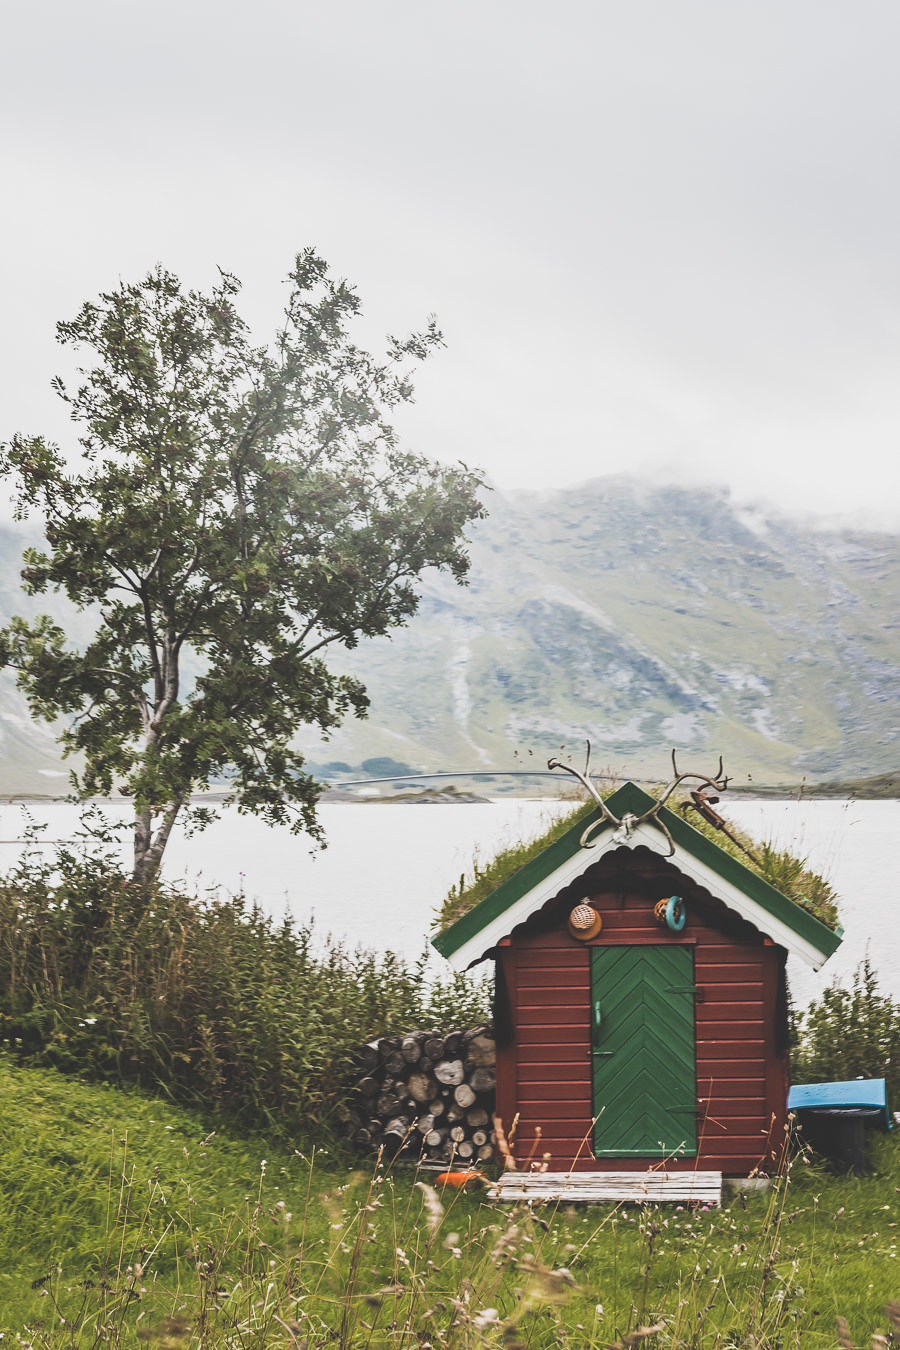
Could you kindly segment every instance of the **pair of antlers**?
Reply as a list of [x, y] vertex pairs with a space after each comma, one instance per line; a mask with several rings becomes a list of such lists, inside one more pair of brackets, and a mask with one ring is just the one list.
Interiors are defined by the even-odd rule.
[[706, 775], [693, 772], [679, 772], [676, 761], [676, 751], [672, 751], [673, 778], [661, 797], [640, 817], [628, 812], [620, 820], [611, 812], [601, 796], [590, 776], [591, 745], [588, 739], [585, 767], [583, 772], [554, 758], [548, 761], [548, 770], [562, 769], [576, 778], [592, 796], [600, 808], [603, 817], [588, 826], [581, 836], [580, 845], [585, 848], [594, 847], [589, 837], [605, 823], [609, 822], [616, 827], [612, 839], [615, 844], [629, 843], [636, 828], [642, 823], [652, 822], [661, 828], [669, 842], [669, 853], [665, 856], [672, 856], [676, 852], [674, 841], [666, 824], [659, 817], [659, 811], [678, 786], [686, 780], [693, 779], [699, 782], [700, 788], [711, 787], [724, 792], [729, 782], [723, 771], [723, 761], [720, 755], [716, 775]]

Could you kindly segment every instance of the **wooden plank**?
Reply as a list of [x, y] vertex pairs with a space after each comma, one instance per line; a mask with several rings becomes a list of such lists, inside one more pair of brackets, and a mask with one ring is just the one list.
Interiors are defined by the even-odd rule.
[[527, 1101], [542, 1103], [548, 1100], [552, 1093], [553, 1098], [583, 1103], [584, 1107], [586, 1126], [593, 1114], [589, 1080], [567, 1076], [551, 1077], [547, 1073], [519, 1080], [518, 1095], [520, 1108]]
[[719, 1206], [721, 1202], [722, 1176], [720, 1171], [656, 1171], [646, 1172], [594, 1171], [505, 1172], [488, 1193], [491, 1199], [507, 1203], [518, 1201], [538, 1202], [627, 1203], [646, 1204], [699, 1202]]
[[558, 1133], [558, 1124], [563, 1121], [573, 1121], [578, 1128], [584, 1121], [586, 1134], [591, 1122], [590, 1101], [568, 1099], [570, 1100], [556, 1100], [552, 1102], [520, 1100], [519, 1106], [520, 1116], [523, 1122], [533, 1121], [544, 1126], [553, 1121], [554, 1128]]
[[732, 1097], [700, 1099], [699, 1105], [701, 1112], [707, 1114], [711, 1117], [731, 1119], [738, 1117], [761, 1119], [767, 1119], [766, 1103], [758, 1097]]
[[760, 1079], [754, 1076], [748, 1076], [740, 1072], [741, 1065], [734, 1065], [738, 1072], [721, 1073], [717, 1070], [716, 1074], [698, 1073], [698, 1091], [701, 1099], [739, 1096], [757, 1099], [761, 1101], [765, 1100], [764, 1088]]
[[550, 1040], [530, 1041], [520, 1042], [519, 1051], [519, 1062], [521, 1066], [537, 1063], [556, 1063], [563, 1062], [580, 1064], [590, 1056], [590, 1043], [582, 1026], [577, 1040], [574, 1035], [554, 1041]]
[[545, 1019], [540, 1025], [520, 1026], [517, 1040], [520, 1048], [560, 1043], [572, 1043], [577, 1042], [588, 1046], [589, 1038], [586, 1012], [582, 1008], [579, 1022], [564, 1023], [554, 1022], [549, 1026]]
[[[744, 1002], [754, 1002], [764, 1006], [763, 985], [761, 981], [743, 980], [738, 981], [730, 978], [712, 979], [707, 974], [703, 974], [702, 982], [703, 994], [703, 1001], [705, 1005], [722, 1000]], [[700, 974], [698, 969], [698, 980]]]
[[571, 946], [567, 948], [545, 949], [533, 949], [523, 948], [518, 953], [520, 969], [528, 972], [565, 970], [576, 976], [587, 969], [586, 956], [590, 948], [585, 944], [579, 943], [577, 948]]
[[765, 1063], [765, 1042], [756, 1038], [746, 1040], [722, 1037], [706, 1039], [703, 1049], [707, 1058], [716, 1059], [727, 1059], [737, 1063], [754, 1064], [754, 1073], [757, 1072], [757, 1067]]
[[581, 1007], [559, 1008], [553, 1010], [552, 1023], [548, 1022], [548, 1012], [546, 1008], [520, 1006], [518, 1025], [520, 1038], [528, 1039], [534, 1030], [539, 1032], [551, 1025], [555, 1027], [567, 1027], [580, 1028], [584, 1033], [587, 1021], [586, 1017], [587, 997]]
[[698, 1002], [698, 1013], [704, 1014], [713, 1009], [718, 1017], [731, 1015], [725, 1011], [732, 1008], [740, 1010], [737, 1015], [756, 1017], [764, 1016], [766, 1009], [766, 1002], [762, 996], [755, 993], [747, 994], [740, 991], [747, 991], [748, 985], [724, 985], [713, 986], [704, 981], [701, 985], [702, 994]]
[[765, 1025], [762, 1019], [742, 1020], [737, 1018], [721, 1020], [708, 1018], [697, 1020], [697, 1042], [728, 1040], [733, 1041], [738, 1039], [747, 1044], [763, 1044]]
[[558, 1007], [562, 1008], [579, 1006], [583, 1009], [590, 986], [586, 983], [575, 985], [561, 981], [559, 985], [519, 985], [519, 1002], [520, 1010], [530, 1007], [537, 1008]]
[[[729, 1051], [719, 1057], [712, 1053], [698, 1054], [697, 1074], [698, 1086], [702, 1091], [697, 1095], [710, 1096], [710, 1079], [713, 1094], [719, 1086], [726, 1091], [726, 1084], [738, 1081], [752, 1084], [749, 1095], [765, 1096], [765, 1064], [762, 1058], [740, 1062]], [[709, 1043], [704, 1049], [709, 1051], [715, 1048]]]
[[704, 941], [702, 948], [702, 963], [707, 969], [716, 965], [732, 968], [744, 966], [758, 971], [761, 967], [761, 954], [764, 949], [756, 946], [749, 946], [736, 941], [727, 942]]
[[520, 971], [522, 988], [529, 988], [536, 985], [560, 986], [570, 983], [583, 985], [588, 982], [588, 971], [581, 965], [575, 966], [561, 960], [558, 964], [523, 966]]

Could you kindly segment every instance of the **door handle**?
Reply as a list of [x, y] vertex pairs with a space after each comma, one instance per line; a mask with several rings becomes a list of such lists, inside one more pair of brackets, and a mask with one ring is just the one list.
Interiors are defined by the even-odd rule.
[[592, 1045], [591, 1054], [595, 1057], [611, 1057], [615, 1052], [599, 1048], [601, 1030], [602, 1026], [602, 1012], [600, 1000], [595, 998], [592, 1006], [593, 1016], [592, 1039]]
[[602, 1023], [602, 1013], [600, 1000], [596, 997], [593, 1002], [593, 1044], [596, 1046], [599, 1042]]

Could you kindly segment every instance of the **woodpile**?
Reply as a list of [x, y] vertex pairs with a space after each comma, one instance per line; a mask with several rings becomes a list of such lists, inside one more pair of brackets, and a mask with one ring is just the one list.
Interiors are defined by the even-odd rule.
[[352, 1090], [348, 1126], [351, 1143], [363, 1152], [373, 1152], [380, 1148], [391, 1157], [402, 1151], [417, 1158], [446, 1163], [453, 1161], [462, 1164], [488, 1163], [496, 1157], [493, 1118], [495, 1090], [495, 1043], [489, 1027], [481, 1026], [461, 1032], [414, 1031], [402, 1036], [385, 1036], [363, 1047], [359, 1056], [360, 1075]]

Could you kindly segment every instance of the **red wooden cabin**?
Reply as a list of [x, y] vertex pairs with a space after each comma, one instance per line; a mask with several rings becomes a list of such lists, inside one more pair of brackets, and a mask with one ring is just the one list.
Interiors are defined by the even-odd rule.
[[[676, 851], [668, 858], [665, 836], [651, 821], [639, 826], [627, 845], [613, 839], [614, 828], [598, 824], [593, 849], [579, 845], [587, 820], [576, 825], [433, 941], [458, 970], [493, 956], [497, 972], [497, 1112], [507, 1133], [517, 1118], [513, 1148], [518, 1167], [545, 1163], [551, 1172], [645, 1172], [667, 1158], [666, 1171], [706, 1169], [732, 1177], [773, 1170], [783, 1145], [788, 1077], [786, 961], [790, 951], [817, 969], [839, 945], [840, 937], [682, 819], [663, 809]], [[617, 817], [646, 812], [654, 800], [629, 782], [606, 803]], [[663, 903], [677, 896], [666, 920]]]

